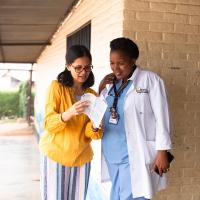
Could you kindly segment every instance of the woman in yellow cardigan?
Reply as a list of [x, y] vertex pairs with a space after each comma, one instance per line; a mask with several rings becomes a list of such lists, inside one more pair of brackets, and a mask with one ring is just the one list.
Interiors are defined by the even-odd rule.
[[90, 52], [85, 46], [79, 45], [75, 45], [68, 49], [66, 56], [66, 69], [58, 75], [57, 80], [52, 81], [48, 93], [46, 102], [44, 123], [45, 133], [42, 137], [39, 144], [41, 152], [44, 154], [43, 161], [42, 180], [41, 178], [42, 188], [42, 200], [84, 200], [86, 196], [90, 170], [90, 162], [93, 156], [93, 152], [90, 143], [92, 139], [98, 139], [102, 137], [102, 131], [94, 126], [87, 116], [83, 113], [89, 104], [89, 102], [81, 100], [81, 96], [85, 93], [96, 93], [90, 88], [94, 83], [94, 76], [92, 72], [92, 58]]

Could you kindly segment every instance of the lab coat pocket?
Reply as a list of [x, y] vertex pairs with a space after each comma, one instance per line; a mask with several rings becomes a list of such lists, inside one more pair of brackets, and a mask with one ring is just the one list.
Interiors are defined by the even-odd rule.
[[148, 93], [141, 93], [135, 92], [134, 99], [136, 110], [139, 112], [143, 112], [141, 113], [145, 112], [149, 111], [148, 110], [151, 106], [150, 107], [150, 102]]
[[147, 165], [153, 165], [154, 162], [156, 157], [157, 151], [155, 147], [156, 146], [155, 141], [146, 141], [146, 151], [145, 160]]

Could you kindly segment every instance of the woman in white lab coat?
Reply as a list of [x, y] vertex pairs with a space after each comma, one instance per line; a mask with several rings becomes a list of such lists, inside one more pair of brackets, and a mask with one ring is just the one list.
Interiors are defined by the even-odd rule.
[[163, 80], [155, 73], [141, 69], [136, 63], [139, 53], [137, 45], [131, 40], [127, 38], [117, 38], [110, 42], [110, 64], [113, 74], [107, 75], [100, 84], [100, 92], [107, 102], [108, 108], [103, 119], [104, 127], [104, 135], [102, 139], [102, 150], [103, 154], [102, 165], [102, 176], [103, 180], [110, 179], [112, 183], [112, 188], [110, 196], [110, 200], [142, 200], [151, 199], [156, 192], [166, 187], [166, 180], [165, 173], [169, 170], [170, 164], [167, 157], [167, 150], [171, 149], [170, 128], [170, 123], [167, 99]]

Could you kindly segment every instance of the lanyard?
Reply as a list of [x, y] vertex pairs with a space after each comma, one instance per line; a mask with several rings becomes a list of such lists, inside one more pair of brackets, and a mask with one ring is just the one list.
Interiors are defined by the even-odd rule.
[[121, 85], [117, 91], [116, 87], [116, 84], [115, 83], [113, 84], [114, 94], [115, 94], [113, 103], [112, 107], [116, 112], [117, 107], [118, 99], [120, 96], [120, 95], [126, 86], [128, 85], [129, 81], [126, 82], [122, 84]]
[[[128, 84], [131, 81], [129, 80], [125, 82], [121, 84], [121, 85], [118, 89], [117, 91], [115, 82], [113, 83], [113, 87], [111, 88], [109, 94], [112, 90], [113, 89], [114, 91], [114, 99], [112, 107], [111, 106], [110, 111], [111, 113], [113, 118], [118, 118], [117, 107], [118, 100], [120, 96], [120, 95], [124, 89]], [[134, 64], [133, 69], [129, 76], [128, 77], [128, 78], [132, 75], [135, 70], [137, 66], [135, 65]]]

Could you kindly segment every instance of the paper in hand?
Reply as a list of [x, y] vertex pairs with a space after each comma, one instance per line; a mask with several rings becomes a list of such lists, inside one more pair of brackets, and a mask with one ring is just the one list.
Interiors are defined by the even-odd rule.
[[97, 97], [94, 95], [90, 93], [85, 93], [81, 98], [81, 100], [86, 100], [90, 102], [90, 105], [86, 108], [84, 112], [90, 119], [94, 124], [98, 128], [102, 121], [102, 119], [107, 108], [107, 104], [101, 97]]

